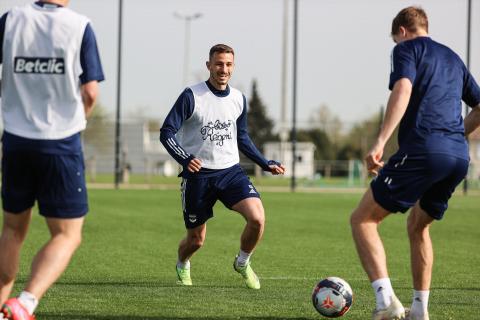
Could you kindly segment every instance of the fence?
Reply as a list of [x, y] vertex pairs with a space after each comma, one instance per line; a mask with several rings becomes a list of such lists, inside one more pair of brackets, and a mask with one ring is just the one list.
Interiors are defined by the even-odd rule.
[[[171, 185], [176, 187], [179, 182], [177, 175], [181, 168], [170, 156], [159, 141], [159, 122], [137, 119], [133, 121], [123, 122], [121, 126], [121, 156], [122, 184]], [[87, 129], [82, 135], [87, 177], [87, 183], [105, 183], [112, 184], [114, 180], [114, 165], [115, 161], [114, 138], [114, 123], [101, 118], [94, 118], [89, 121]], [[371, 179], [368, 174], [361, 160], [337, 160], [331, 161], [320, 160], [311, 162], [312, 169], [307, 171], [311, 173], [297, 179], [297, 186], [308, 188], [359, 188], [366, 187]], [[260, 168], [249, 160], [241, 157], [241, 165], [254, 180], [256, 184], [269, 186], [290, 187], [290, 177], [272, 176], [261, 172]], [[468, 187], [472, 190], [480, 190], [480, 165], [478, 161], [472, 160], [470, 167], [468, 179]], [[475, 150], [477, 146], [473, 145], [471, 150]], [[291, 173], [291, 168], [287, 168]]]
[[[124, 183], [169, 184], [178, 184], [176, 176], [181, 168], [168, 154], [159, 141], [159, 122], [137, 119], [133, 121], [123, 122], [121, 128], [121, 165]], [[83, 136], [87, 177], [89, 182], [113, 182], [114, 162], [114, 123], [101, 119], [90, 119], [88, 127]], [[312, 174], [297, 179], [298, 186], [316, 188], [351, 188], [366, 187], [371, 179], [368, 174], [361, 160], [337, 160], [331, 161], [320, 160], [312, 162]], [[273, 177], [263, 173], [249, 160], [242, 157], [241, 165], [259, 184], [289, 187], [290, 177]], [[480, 190], [480, 163], [472, 161], [469, 173], [469, 181], [468, 188]], [[477, 146], [472, 146], [473, 151]]]

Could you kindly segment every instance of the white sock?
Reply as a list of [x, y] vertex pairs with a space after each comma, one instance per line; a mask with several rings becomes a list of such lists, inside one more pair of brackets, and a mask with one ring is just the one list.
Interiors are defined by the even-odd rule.
[[394, 294], [392, 286], [389, 278], [383, 278], [373, 281], [371, 284], [375, 294], [376, 300], [376, 309], [379, 310], [387, 308], [392, 302], [392, 298]]
[[246, 266], [247, 265], [252, 254], [253, 253], [248, 253], [242, 250], [240, 250], [236, 261], [237, 266], [242, 267]]
[[32, 294], [26, 291], [22, 291], [18, 297], [18, 301], [23, 305], [30, 315], [34, 315], [33, 314], [39, 302], [37, 298]]
[[427, 313], [428, 311], [428, 305], [429, 295], [430, 291], [420, 291], [414, 290], [413, 299], [411, 310], [411, 314], [418, 315], [423, 315]]
[[190, 261], [188, 260], [185, 262], [183, 262], [179, 260], [177, 262], [177, 267], [179, 268], [186, 269], [190, 269]]

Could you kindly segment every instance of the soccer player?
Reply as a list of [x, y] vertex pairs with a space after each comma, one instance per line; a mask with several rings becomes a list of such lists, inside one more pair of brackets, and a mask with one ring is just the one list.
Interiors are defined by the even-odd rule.
[[241, 237], [240, 250], [234, 261], [234, 269], [242, 275], [248, 288], [260, 289], [260, 283], [250, 264], [250, 257], [262, 236], [264, 228], [264, 210], [259, 194], [239, 164], [239, 150], [265, 170], [275, 175], [285, 173], [284, 165], [272, 160], [268, 162], [253, 144], [247, 132], [247, 105], [245, 95], [228, 85], [234, 69], [234, 50], [227, 45], [219, 44], [211, 48], [206, 66], [210, 73], [209, 79], [185, 89], [180, 96], [169, 113], [161, 129], [160, 140], [172, 157], [183, 166], [181, 189], [184, 222], [187, 229], [186, 237], [180, 241], [176, 268], [179, 285], [192, 285], [190, 274], [190, 258], [203, 245], [206, 234], [206, 221], [214, 216], [212, 209], [216, 201], [220, 200], [226, 207], [241, 214], [247, 222]]
[[[23, 320], [34, 319], [33, 314], [39, 300], [62, 273], [80, 244], [83, 221], [88, 209], [80, 131], [86, 128], [86, 118], [92, 113], [98, 92], [98, 82], [104, 79], [94, 34], [88, 19], [66, 8], [69, 0], [48, 0], [14, 8], [0, 17], [0, 62], [3, 66], [1, 87], [3, 128], [2, 147], [2, 180], [3, 226], [0, 238], [0, 295], [1, 315], [7, 319]], [[24, 289], [17, 298], [9, 298], [18, 270], [20, 251], [28, 230], [35, 201], [37, 201], [39, 213], [44, 217], [51, 237], [35, 256], [31, 266], [31, 273]]]
[[[373, 313], [373, 320], [405, 319], [405, 309], [395, 295], [388, 275], [385, 251], [378, 232], [379, 223], [391, 213], [405, 212], [412, 207], [407, 224], [411, 253], [411, 265], [413, 280], [413, 302], [406, 318], [414, 320], [428, 320], [428, 303], [433, 261], [433, 251], [428, 229], [433, 221], [442, 219], [448, 205], [448, 201], [457, 186], [466, 175], [469, 163], [468, 146], [465, 137], [480, 125], [480, 89], [460, 58], [452, 50], [428, 37], [428, 21], [425, 11], [418, 7], [409, 7], [400, 11], [393, 21], [391, 34], [396, 45], [392, 54], [392, 67], [389, 87], [391, 91], [383, 124], [376, 141], [366, 157], [367, 168], [371, 173], [378, 174], [351, 217], [352, 233], [361, 262], [370, 280], [376, 296], [376, 308]], [[384, 146], [399, 123], [398, 149], [385, 166], [382, 160]], [[465, 130], [462, 118], [462, 100], [473, 109], [465, 121]]]

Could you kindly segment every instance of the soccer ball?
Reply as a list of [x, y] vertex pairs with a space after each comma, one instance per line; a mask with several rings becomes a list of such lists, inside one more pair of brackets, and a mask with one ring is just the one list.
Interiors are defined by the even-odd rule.
[[349, 284], [343, 279], [336, 277], [329, 277], [322, 280], [314, 287], [312, 294], [312, 301], [315, 308], [320, 314], [326, 317], [333, 318], [339, 317], [345, 314], [351, 307], [353, 300], [353, 293]]

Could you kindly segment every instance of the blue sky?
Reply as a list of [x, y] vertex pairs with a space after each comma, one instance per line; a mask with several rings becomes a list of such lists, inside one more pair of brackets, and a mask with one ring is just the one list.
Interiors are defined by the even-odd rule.
[[[250, 96], [252, 79], [257, 79], [259, 92], [268, 109], [269, 116], [278, 122], [280, 115], [283, 0], [124, 0], [124, 22], [122, 96], [122, 118], [130, 119], [142, 116], [161, 119], [165, 116], [183, 88], [184, 22], [174, 17], [174, 12], [189, 14], [201, 12], [204, 17], [192, 22], [189, 82], [193, 84], [208, 77], [205, 65], [209, 48], [216, 43], [227, 43], [236, 49], [236, 68], [230, 84]], [[349, 126], [355, 122], [370, 116], [386, 103], [389, 92], [387, 88], [390, 64], [390, 52], [394, 45], [389, 34], [392, 19], [400, 9], [409, 5], [420, 5], [428, 12], [430, 23], [430, 34], [432, 38], [449, 46], [466, 61], [466, 15], [467, 0], [417, 0], [413, 2], [402, 0], [299, 0], [298, 95], [298, 116], [300, 125], [305, 124], [319, 105], [326, 105]], [[70, 0], [70, 8], [90, 17], [97, 36], [107, 80], [101, 86], [100, 102], [112, 115], [115, 107], [116, 81], [118, 0]], [[474, 76], [480, 80], [480, 0], [473, 0], [472, 58], [471, 69]], [[1, 0], [0, 7], [2, 13], [12, 6], [32, 2], [23, 0]], [[290, 120], [291, 92], [288, 91], [288, 117]], [[291, 64], [287, 70], [291, 78]]]

